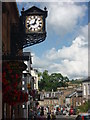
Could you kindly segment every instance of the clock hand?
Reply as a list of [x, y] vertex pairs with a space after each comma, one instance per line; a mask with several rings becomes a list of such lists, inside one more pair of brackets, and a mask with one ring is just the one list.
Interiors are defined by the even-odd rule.
[[35, 25], [37, 20], [36, 18], [34, 22], [35, 23], [30, 24], [32, 25]]
[[36, 24], [37, 19], [36, 17], [35, 22]]

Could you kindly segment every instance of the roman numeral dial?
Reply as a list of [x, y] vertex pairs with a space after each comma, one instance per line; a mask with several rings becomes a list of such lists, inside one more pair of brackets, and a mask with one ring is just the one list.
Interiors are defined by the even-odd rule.
[[32, 16], [27, 16], [26, 21], [26, 29], [31, 32], [38, 32], [42, 31], [43, 25], [43, 17], [38, 15], [30, 15]]

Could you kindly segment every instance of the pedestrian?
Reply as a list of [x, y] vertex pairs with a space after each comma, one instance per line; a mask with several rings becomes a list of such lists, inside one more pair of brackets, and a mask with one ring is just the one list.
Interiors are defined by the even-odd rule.
[[40, 106], [37, 110], [37, 116], [40, 116]]
[[51, 120], [51, 112], [49, 108], [48, 106], [48, 108], [47, 119], [47, 120]]
[[41, 114], [39, 115], [43, 116], [44, 114], [44, 107], [41, 107]]
[[47, 115], [47, 120], [51, 120], [51, 117], [49, 112]]
[[33, 118], [33, 114], [34, 116], [33, 111], [30, 107], [29, 113], [28, 120], [32, 120]]
[[54, 113], [53, 111], [51, 115], [51, 120], [55, 120], [56, 118], [55, 114]]
[[61, 107], [61, 114], [63, 114], [63, 107]]

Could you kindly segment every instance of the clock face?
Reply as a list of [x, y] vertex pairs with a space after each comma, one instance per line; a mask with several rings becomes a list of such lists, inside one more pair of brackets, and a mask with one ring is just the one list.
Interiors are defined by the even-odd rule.
[[34, 15], [30, 15], [32, 16], [28, 16], [26, 19], [26, 31], [29, 32], [38, 32], [42, 31], [43, 24], [43, 20], [42, 16]]

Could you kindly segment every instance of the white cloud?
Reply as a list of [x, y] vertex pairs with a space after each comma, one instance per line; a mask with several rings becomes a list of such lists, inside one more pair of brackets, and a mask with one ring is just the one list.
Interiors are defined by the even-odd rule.
[[33, 55], [32, 63], [33, 61], [33, 66], [37, 68], [43, 69], [47, 69], [50, 64], [50, 62], [44, 58], [40, 58], [38, 57], [33, 53], [32, 57]]
[[[85, 15], [85, 13], [87, 9], [86, 5], [78, 5], [74, 2], [70, 2], [66, 3], [62, 2], [54, 3], [43, 3], [42, 5], [46, 4], [48, 10], [48, 14], [47, 21], [48, 32], [52, 30], [56, 33], [60, 35], [64, 35], [68, 33], [72, 32], [76, 30], [78, 31], [78, 33], [77, 37], [73, 40], [71, 45], [67, 47], [66, 46], [62, 46], [62, 48], [57, 50], [54, 48], [53, 48], [49, 50], [42, 54], [44, 55], [40, 57], [40, 58], [34, 54], [33, 55], [33, 67], [37, 68], [41, 71], [42, 71], [46, 69], [50, 72], [49, 73], [55, 72], [59, 72], [63, 74], [63, 75], [67, 75], [70, 78], [82, 77], [87, 76], [88, 72], [88, 27], [87, 25], [83, 27], [82, 25], [80, 28], [80, 30], [77, 30], [77, 24], [80, 23], [80, 22]], [[26, 3], [27, 7], [31, 5], [27, 4]]]
[[60, 58], [64, 59], [65, 58], [72, 60], [70, 59], [74, 59], [78, 60], [80, 56], [81, 59], [81, 56], [87, 52], [88, 40], [88, 26], [87, 25], [83, 27], [81, 27], [81, 29], [79, 31], [80, 35], [75, 38], [76, 39], [72, 41], [72, 45], [68, 47], [63, 46], [63, 48], [58, 50], [57, 52], [55, 48], [53, 48], [49, 51], [46, 52], [46, 55], [47, 59], [52, 60], [53, 59], [54, 60], [58, 58], [62, 59]]
[[51, 3], [47, 4], [48, 12], [48, 19], [47, 17], [48, 21], [47, 22], [50, 29], [52, 28], [53, 31], [56, 32], [61, 35], [65, 35], [64, 34], [72, 32], [75, 28], [78, 22], [79, 21], [83, 18], [87, 9], [88, 8], [84, 5], [78, 5], [75, 3], [67, 2], [63, 2], [61, 3], [57, 3], [53, 4]]
[[[38, 7], [38, 5], [41, 5], [39, 6], [42, 10], [46, 5], [48, 11], [47, 24], [48, 30], [47, 28], [48, 33], [50, 29], [51, 32], [51, 29], [56, 33], [60, 35], [61, 37], [61, 35], [65, 35], [65, 34], [73, 32], [76, 28], [78, 22], [82, 21], [81, 20], [85, 15], [86, 9], [87, 11], [87, 6], [85, 5], [80, 5], [75, 1], [77, 0], [68, 0], [60, 2], [58, 1], [62, 1], [61, 0], [57, 0], [58, 2], [42, 2], [44, 3], [32, 2], [34, 3], [30, 2], [31, 3], [24, 2], [20, 4], [19, 2], [18, 5], [26, 8], [25, 9], [25, 10], [33, 6], [34, 5]], [[49, 0], [51, 1], [53, 0]], [[82, 1], [83, 3], [83, 0]]]
[[55, 50], [57, 49], [53, 48], [50, 50], [49, 50], [45, 53], [44, 54], [41, 58], [38, 58], [38, 57], [34, 55], [34, 61], [33, 66], [39, 69], [39, 67], [41, 71], [45, 70], [46, 68], [49, 72], [50, 73], [55, 72], [59, 72], [63, 74], [63, 75], [67, 75], [70, 78], [77, 78], [75, 77], [79, 78], [84, 77], [88, 75], [88, 42], [87, 37], [88, 33], [87, 35], [88, 26], [87, 25], [83, 27], [81, 27], [80, 31], [80, 35], [75, 38], [76, 39], [72, 41], [72, 45], [68, 47], [62, 47], [62, 49]]

